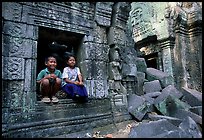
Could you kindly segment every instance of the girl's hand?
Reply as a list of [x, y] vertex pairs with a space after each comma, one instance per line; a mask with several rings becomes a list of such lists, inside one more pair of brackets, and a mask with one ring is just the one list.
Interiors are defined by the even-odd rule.
[[74, 84], [79, 85], [79, 82], [77, 81], [75, 81]]
[[79, 85], [83, 85], [83, 82], [79, 82]]

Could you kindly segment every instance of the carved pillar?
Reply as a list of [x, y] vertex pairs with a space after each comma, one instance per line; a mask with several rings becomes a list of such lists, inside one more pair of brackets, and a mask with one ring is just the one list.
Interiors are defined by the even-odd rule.
[[162, 52], [161, 50], [162, 56], [163, 71], [165, 72], [172, 76], [173, 76], [173, 72], [172, 57], [172, 47], [174, 46], [174, 42], [169, 40], [166, 41], [161, 43], [160, 45]]

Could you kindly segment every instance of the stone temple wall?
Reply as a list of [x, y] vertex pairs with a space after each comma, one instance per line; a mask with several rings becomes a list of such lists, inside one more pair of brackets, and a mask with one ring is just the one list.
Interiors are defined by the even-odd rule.
[[174, 77], [174, 83], [177, 88], [186, 87], [198, 90], [198, 91], [202, 92], [202, 3], [196, 2], [154, 2], [150, 3], [142, 2], [132, 2], [131, 4], [130, 19], [132, 27], [133, 37], [136, 44], [135, 48], [136, 48], [139, 57], [143, 57], [153, 53], [158, 53], [158, 59], [157, 61], [158, 69], [168, 73]]
[[[102, 99], [105, 98], [113, 98], [112, 102], [115, 107], [118, 106], [120, 110], [122, 106], [127, 106], [126, 96], [126, 92], [122, 82], [121, 69], [119, 69], [119, 78], [115, 78], [114, 74], [111, 77], [111, 67], [118, 67], [120, 64], [114, 55], [112, 60], [112, 52], [116, 47], [120, 52], [120, 56], [123, 48], [133, 47], [134, 45], [132, 39], [128, 37], [129, 32], [127, 30], [126, 26], [130, 7], [128, 3], [100, 2], [55, 2], [51, 3], [45, 2], [3, 2], [2, 5], [2, 81], [2, 111], [3, 115], [2, 119], [4, 124], [9, 121], [9, 115], [19, 112], [28, 112], [35, 108], [36, 100], [36, 92], [37, 62], [38, 60], [37, 55], [39, 35], [39, 27], [46, 27], [52, 29], [57, 29], [63, 31], [73, 32], [84, 36], [81, 44], [79, 47], [76, 55], [79, 62], [79, 66], [83, 75], [85, 85], [87, 88], [90, 98]], [[126, 79], [125, 83], [127, 83], [131, 80]], [[118, 89], [116, 93], [112, 92]]]

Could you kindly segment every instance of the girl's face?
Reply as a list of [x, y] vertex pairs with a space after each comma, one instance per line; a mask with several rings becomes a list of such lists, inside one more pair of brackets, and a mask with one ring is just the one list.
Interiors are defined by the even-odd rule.
[[56, 59], [52, 57], [50, 57], [45, 65], [49, 68], [48, 69], [54, 70], [56, 68], [57, 64]]
[[76, 61], [74, 57], [70, 57], [67, 62], [68, 66], [70, 67], [74, 67], [76, 63]]

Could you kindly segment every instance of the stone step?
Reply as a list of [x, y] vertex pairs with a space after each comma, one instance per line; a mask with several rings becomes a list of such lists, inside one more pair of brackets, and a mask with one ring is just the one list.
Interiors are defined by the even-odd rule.
[[8, 134], [5, 130], [2, 136], [5, 137], [25, 137], [29, 138], [42, 137], [49, 137], [66, 134], [72, 133], [76, 130], [81, 131], [108, 124], [113, 123], [113, 118], [112, 113], [111, 104], [109, 99], [97, 100], [91, 100], [88, 102], [83, 104], [79, 103], [75, 103], [70, 100], [64, 99], [66, 100], [61, 100], [58, 104], [52, 105], [47, 105], [37, 101], [36, 108], [43, 108], [40, 110], [34, 110], [28, 113], [14, 114], [10, 117], [11, 122], [8, 129]]
[[[95, 106], [95, 102], [97, 101], [91, 100], [87, 101], [89, 102], [83, 103], [75, 102], [75, 101], [67, 99], [60, 99], [58, 103], [52, 103], [46, 104], [48, 103], [43, 103], [42, 101], [38, 101], [36, 104], [36, 105], [35, 109], [32, 110], [36, 112], [41, 111], [49, 111], [50, 109], [55, 110], [65, 109], [70, 108], [78, 108], [91, 107]], [[103, 103], [102, 105], [104, 105]]]
[[73, 117], [77, 116], [86, 115], [84, 116], [91, 114], [102, 114], [107, 112], [111, 110], [111, 105], [109, 101], [107, 100], [102, 100], [98, 101], [96, 100], [92, 100], [92, 101], [82, 104], [81, 103], [61, 104], [59, 103], [57, 106], [56, 104], [52, 105], [40, 105], [36, 107], [37, 109], [31, 112], [27, 113], [19, 113], [11, 115], [11, 123], [14, 124], [24, 123], [31, 122], [31, 121], [34, 122], [50, 120], [61, 118]]
[[84, 115], [66, 118], [57, 119], [53, 120], [43, 121], [18, 124], [19, 125], [12, 125], [14, 126], [10, 127], [9, 134], [2, 134], [2, 136], [6, 137], [6, 135], [9, 135], [10, 138], [41, 138], [52, 137], [60, 135], [72, 133], [86, 130], [90, 130], [97, 127], [107, 125], [112, 123], [113, 121], [112, 115], [110, 111], [109, 113], [103, 114], [98, 114]]

